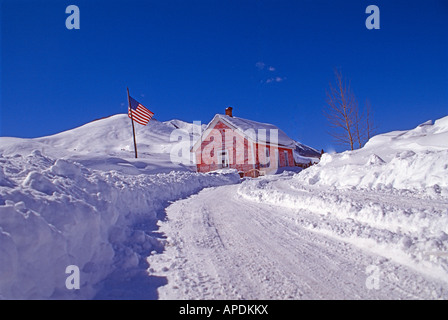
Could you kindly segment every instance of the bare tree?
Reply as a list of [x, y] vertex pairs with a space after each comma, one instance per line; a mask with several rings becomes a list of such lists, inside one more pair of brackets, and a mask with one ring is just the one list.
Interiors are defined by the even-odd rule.
[[371, 105], [370, 101], [366, 99], [365, 108], [365, 127], [366, 141], [367, 141], [375, 134], [376, 128], [373, 118], [373, 114], [372, 112]]
[[328, 120], [332, 129], [329, 133], [334, 137], [336, 143], [343, 145], [349, 146], [351, 150], [354, 150], [356, 145], [359, 149], [372, 137], [375, 132], [376, 128], [374, 124], [372, 110], [370, 101], [366, 100], [365, 106], [364, 110], [360, 110], [357, 100], [351, 88], [350, 83], [344, 78], [339, 70], [335, 69], [335, 84], [330, 83], [329, 88], [326, 92], [327, 100], [327, 104], [324, 110], [324, 114]]
[[355, 107], [354, 114], [354, 120], [353, 124], [354, 130], [354, 136], [359, 148], [363, 148], [362, 147], [365, 142], [366, 131], [364, 125], [364, 115], [360, 112], [357, 102]]
[[324, 114], [329, 122], [330, 123], [330, 127], [334, 129], [330, 133], [334, 138], [337, 143], [344, 145], [349, 145], [351, 150], [354, 150], [354, 146], [356, 141], [361, 145], [361, 133], [358, 104], [352, 90], [349, 82], [343, 78], [341, 72], [336, 69], [334, 71], [336, 80], [334, 85], [330, 82], [329, 88], [326, 92], [327, 100], [327, 104], [324, 110]]

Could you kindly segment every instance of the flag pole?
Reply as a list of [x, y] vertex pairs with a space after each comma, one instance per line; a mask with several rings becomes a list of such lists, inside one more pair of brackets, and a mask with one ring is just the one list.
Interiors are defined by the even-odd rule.
[[135, 132], [134, 122], [133, 118], [133, 114], [130, 101], [129, 89], [127, 87], [128, 104], [129, 111], [131, 116], [131, 120], [133, 133], [134, 149], [135, 153], [135, 158], [137, 158], [137, 148]]

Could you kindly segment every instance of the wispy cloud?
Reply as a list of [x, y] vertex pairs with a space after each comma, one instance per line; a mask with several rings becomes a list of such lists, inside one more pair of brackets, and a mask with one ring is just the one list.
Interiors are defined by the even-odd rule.
[[260, 70], [262, 70], [267, 69], [267, 70], [272, 72], [276, 70], [276, 68], [272, 66], [268, 66], [267, 68], [267, 66], [264, 62], [260, 61], [255, 64], [255, 66]]
[[266, 63], [262, 61], [258, 61], [255, 65], [258, 70], [262, 71], [263, 69], [263, 73], [265, 78], [259, 82], [268, 84], [273, 83], [278, 83], [282, 82], [286, 80], [286, 77], [278, 76], [273, 76], [269, 73], [276, 73], [276, 69], [275, 67], [271, 65], [267, 65]]
[[278, 77], [273, 77], [269, 78], [264, 82], [267, 83], [273, 83], [278, 82], [276, 83], [282, 82], [287, 79], [285, 78], [287, 77], [283, 77], [277, 76]]
[[257, 62], [255, 65], [259, 70], [263, 70], [265, 67], [265, 63], [261, 61]]

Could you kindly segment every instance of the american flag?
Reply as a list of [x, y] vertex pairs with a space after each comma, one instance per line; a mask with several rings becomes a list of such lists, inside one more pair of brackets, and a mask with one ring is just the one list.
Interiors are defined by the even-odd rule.
[[137, 101], [131, 97], [129, 97], [130, 102], [130, 106], [128, 112], [128, 116], [138, 123], [142, 125], [146, 125], [151, 119], [153, 117], [154, 113], [152, 112]]

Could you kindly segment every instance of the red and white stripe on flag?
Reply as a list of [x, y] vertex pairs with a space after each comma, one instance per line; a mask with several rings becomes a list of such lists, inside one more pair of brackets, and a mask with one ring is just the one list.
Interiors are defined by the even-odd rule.
[[138, 123], [142, 125], [146, 125], [151, 119], [153, 117], [154, 113], [132, 98], [130, 97], [131, 101], [130, 102], [131, 106], [128, 110], [128, 116]]

